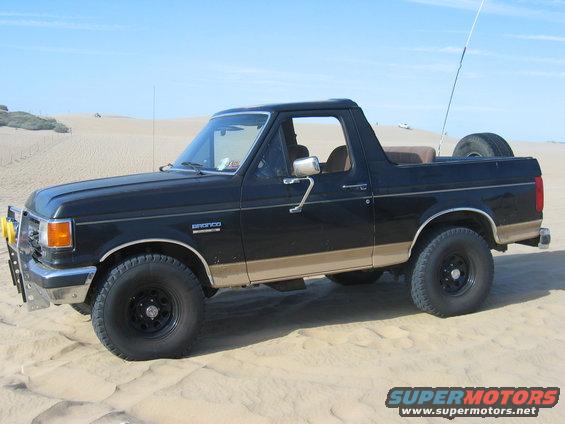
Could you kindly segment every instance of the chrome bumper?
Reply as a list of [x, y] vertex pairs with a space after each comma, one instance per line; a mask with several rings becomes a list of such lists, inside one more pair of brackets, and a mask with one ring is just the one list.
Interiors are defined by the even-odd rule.
[[24, 289], [30, 284], [34, 284], [36, 289], [43, 298], [54, 304], [82, 303], [85, 300], [92, 281], [96, 272], [96, 267], [92, 266], [87, 267], [64, 269], [55, 269], [47, 267], [31, 259], [27, 265], [29, 281]]
[[8, 218], [15, 223], [17, 230], [16, 243], [12, 244], [8, 243], [9, 263], [13, 283], [21, 294], [24, 302], [28, 305], [28, 310], [35, 310], [49, 307], [50, 303], [57, 304], [80, 303], [84, 302], [93, 279], [97, 270], [95, 266], [91, 266], [76, 268], [60, 269], [52, 268], [41, 263], [33, 257], [33, 249], [28, 240], [28, 217], [25, 210], [21, 211], [16, 208], [8, 207]]

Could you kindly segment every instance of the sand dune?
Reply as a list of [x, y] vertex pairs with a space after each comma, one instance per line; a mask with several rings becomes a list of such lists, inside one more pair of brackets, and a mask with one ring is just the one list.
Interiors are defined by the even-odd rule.
[[[480, 313], [442, 320], [419, 312], [411, 303], [407, 285], [388, 276], [373, 286], [343, 288], [322, 278], [309, 279], [306, 292], [279, 293], [264, 287], [223, 292], [209, 302], [203, 335], [189, 359], [127, 363], [113, 356], [98, 343], [88, 319], [64, 305], [29, 314], [9, 281], [5, 246], [0, 247], [0, 423], [161, 422], [165, 423], [242, 422], [334, 423], [343, 422], [402, 422], [396, 411], [384, 407], [385, 396], [391, 386], [561, 386], [565, 381], [565, 192], [562, 187], [565, 182], [565, 145], [542, 143], [512, 143], [516, 154], [538, 156], [544, 172], [546, 188], [545, 224], [553, 230], [553, 245], [547, 252], [515, 245], [505, 254], [496, 254], [496, 275], [493, 291]], [[64, 135], [12, 163], [0, 166], [0, 205], [21, 204], [35, 188], [70, 181], [151, 170], [151, 121], [117, 117], [63, 116], [57, 118], [74, 129], [72, 135]], [[157, 165], [172, 161], [204, 122], [204, 118], [157, 121]], [[436, 144], [439, 136], [428, 132], [381, 126], [375, 128], [383, 144]], [[5, 150], [34, 144], [43, 134], [0, 129], [0, 147]], [[564, 422], [563, 406], [541, 412], [536, 422]], [[445, 152], [450, 153], [454, 140], [448, 140]], [[311, 130], [323, 135], [323, 126]], [[503, 419], [510, 424], [519, 420]]]

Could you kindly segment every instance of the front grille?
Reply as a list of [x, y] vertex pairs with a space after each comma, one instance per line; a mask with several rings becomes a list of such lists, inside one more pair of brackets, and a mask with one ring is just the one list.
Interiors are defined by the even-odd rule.
[[28, 232], [28, 241], [33, 250], [33, 258], [39, 259], [42, 255], [42, 250], [39, 241], [39, 222], [35, 217], [30, 217], [29, 221]]

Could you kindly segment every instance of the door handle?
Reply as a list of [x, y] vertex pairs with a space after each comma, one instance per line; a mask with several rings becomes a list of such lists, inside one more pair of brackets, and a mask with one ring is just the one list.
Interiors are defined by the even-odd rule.
[[368, 186], [368, 184], [366, 183], [362, 183], [360, 184], [348, 185], [344, 185], [343, 184], [342, 189], [346, 190], [365, 191], [367, 190]]

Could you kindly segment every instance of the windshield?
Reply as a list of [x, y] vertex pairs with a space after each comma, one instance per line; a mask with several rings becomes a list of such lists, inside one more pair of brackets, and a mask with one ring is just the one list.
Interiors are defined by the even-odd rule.
[[231, 173], [236, 171], [246, 158], [254, 143], [258, 138], [268, 119], [268, 113], [244, 113], [243, 114], [225, 115], [212, 118], [208, 123], [173, 164], [174, 169], [184, 169], [198, 171], [215, 171]]

